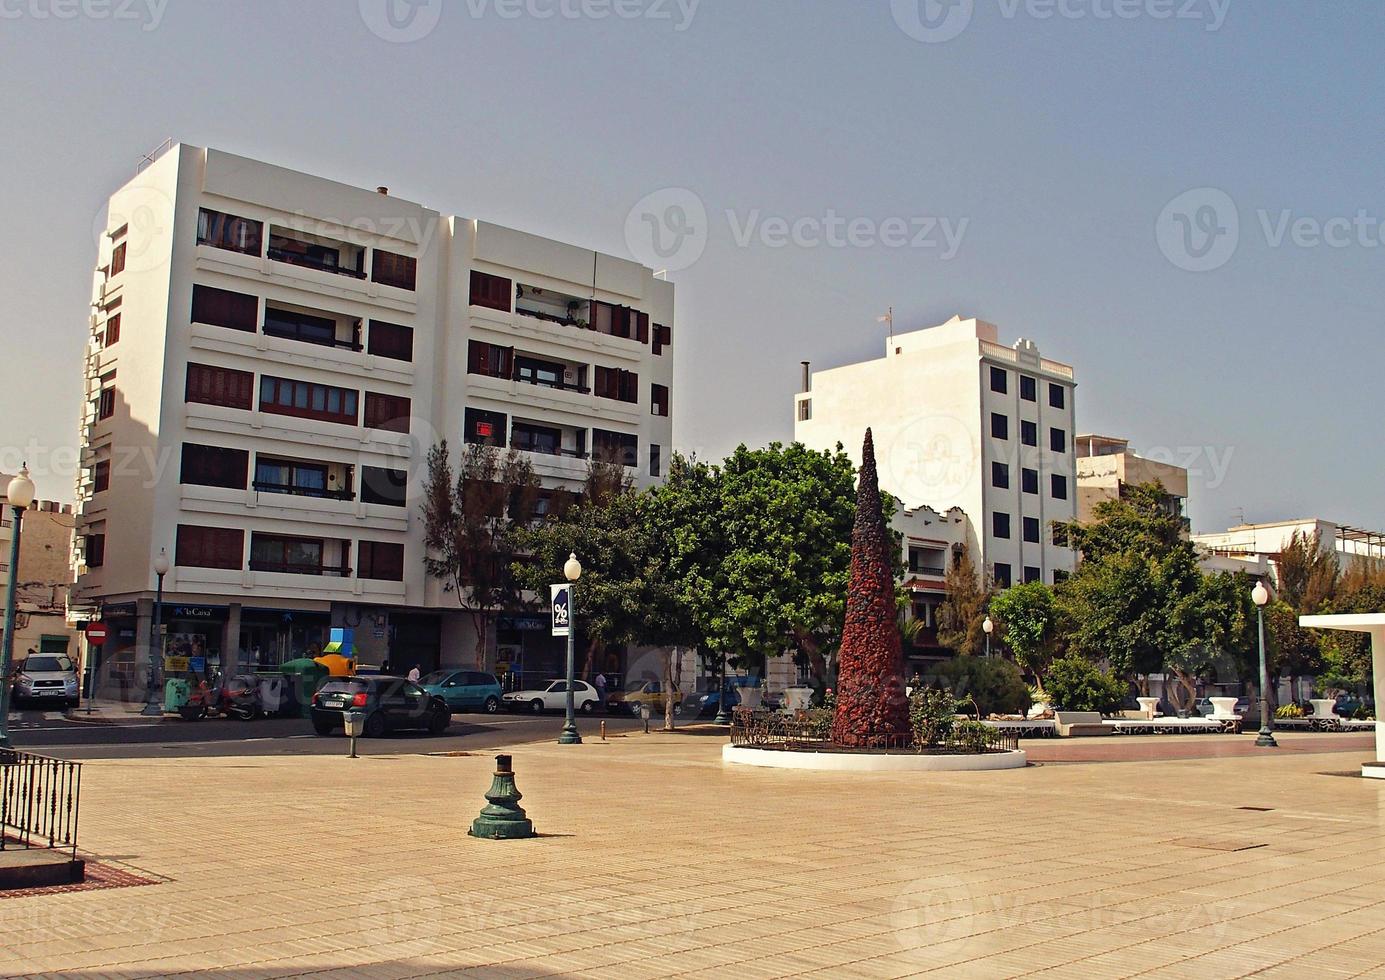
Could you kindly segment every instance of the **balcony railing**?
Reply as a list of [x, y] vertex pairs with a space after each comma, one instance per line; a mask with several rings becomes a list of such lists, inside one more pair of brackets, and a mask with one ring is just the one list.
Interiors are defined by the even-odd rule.
[[249, 563], [250, 571], [335, 577], [351, 577], [352, 569], [347, 566], [332, 566], [295, 563], [262, 561], [252, 559]]
[[531, 444], [511, 442], [512, 449], [546, 455], [580, 459], [587, 459], [589, 454], [583, 450], [571, 449], [563, 447], [553, 447]]
[[366, 279], [366, 273], [362, 270], [357, 270], [342, 266], [325, 258], [316, 257], [291, 249], [278, 248], [271, 246], [268, 250], [268, 257], [273, 260], [326, 272], [343, 275], [362, 280]]
[[514, 378], [517, 382], [550, 388], [556, 390], [571, 391], [583, 394], [590, 394], [592, 390], [590, 386], [567, 382], [560, 380], [551, 380], [533, 377], [523, 377], [516, 374]]
[[945, 575], [945, 571], [943, 567], [933, 565], [910, 563], [908, 567], [909, 572], [913, 574], [925, 575], [929, 575], [941, 577]]
[[356, 340], [314, 337], [291, 330], [277, 327], [266, 323], [262, 328], [265, 335], [281, 339], [285, 339], [356, 352], [364, 351], [364, 345]]
[[254, 481], [252, 485], [254, 490], [266, 493], [291, 495], [343, 501], [351, 501], [355, 499], [355, 495], [350, 489], [332, 490], [296, 486], [287, 484], [259, 481]]

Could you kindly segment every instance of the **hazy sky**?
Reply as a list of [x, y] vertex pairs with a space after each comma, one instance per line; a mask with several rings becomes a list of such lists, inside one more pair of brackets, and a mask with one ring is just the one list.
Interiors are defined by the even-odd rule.
[[1079, 429], [1131, 437], [1136, 448], [1190, 464], [1195, 527], [1310, 515], [1385, 528], [1375, 384], [1385, 355], [1381, 90], [1385, 5], [1369, 0], [1309, 4], [1230, 0], [801, 0], [357, 0], [259, 4], [176, 0], [0, 0], [3, 349], [0, 359], [0, 470], [30, 456], [43, 495], [69, 498], [95, 237], [107, 195], [132, 175], [140, 156], [170, 136], [397, 194], [443, 212], [489, 219], [602, 250], [646, 258], [655, 216], [678, 292], [674, 401], [678, 443], [707, 455], [790, 436], [800, 359], [825, 367], [881, 354], [884, 330], [875, 318], [893, 305], [898, 330], [940, 323], [954, 313], [980, 316], [1077, 368]]

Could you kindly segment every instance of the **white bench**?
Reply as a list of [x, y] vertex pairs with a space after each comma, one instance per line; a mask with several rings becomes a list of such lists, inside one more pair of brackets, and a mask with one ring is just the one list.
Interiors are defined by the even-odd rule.
[[1112, 729], [1104, 724], [1100, 712], [1085, 712], [1057, 711], [1054, 716], [1059, 735], [1065, 737], [1099, 736], [1112, 734]]

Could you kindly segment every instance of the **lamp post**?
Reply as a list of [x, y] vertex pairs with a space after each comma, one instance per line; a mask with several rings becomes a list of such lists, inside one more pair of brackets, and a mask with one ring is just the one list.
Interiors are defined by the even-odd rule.
[[1263, 610], [1269, 599], [1269, 594], [1262, 581], [1257, 583], [1252, 592], [1252, 599], [1257, 608], [1258, 637], [1261, 687], [1261, 726], [1255, 745], [1262, 747], [1277, 747], [1277, 742], [1274, 737], [1269, 707], [1269, 676], [1266, 655]]
[[575, 592], [576, 584], [582, 572], [582, 567], [575, 554], [571, 553], [562, 570], [568, 582], [569, 619], [566, 652], [566, 675], [565, 722], [558, 740], [559, 744], [581, 744], [582, 739], [575, 725], [574, 704], [576, 616], [575, 607]]
[[158, 689], [158, 683], [164, 646], [161, 617], [163, 586], [164, 578], [170, 569], [170, 563], [165, 550], [161, 549], [153, 564], [157, 579], [156, 598], [154, 609], [153, 629], [154, 637], [150, 644], [149, 665], [149, 672], [146, 703], [140, 715], [160, 718], [164, 712]]
[[985, 634], [986, 654], [988, 658], [991, 656], [991, 637], [994, 630], [994, 624], [988, 614], [984, 619], [982, 625], [983, 633]]
[[5, 603], [3, 643], [3, 650], [0, 654], [0, 748], [11, 748], [8, 721], [12, 683], [14, 637], [16, 614], [16, 592], [19, 576], [19, 564], [21, 529], [23, 513], [33, 503], [35, 488], [25, 465], [17, 476], [8, 483], [7, 496], [13, 519]]
[[727, 709], [728, 695], [726, 680], [727, 656], [723, 650], [720, 667], [720, 682], [718, 694], [718, 711], [713, 720], [713, 724], [724, 725], [729, 725], [732, 719], [731, 714]]

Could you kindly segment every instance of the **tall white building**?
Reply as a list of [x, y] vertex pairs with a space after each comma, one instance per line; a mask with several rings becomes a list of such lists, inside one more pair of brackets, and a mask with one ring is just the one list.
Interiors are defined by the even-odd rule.
[[973, 559], [987, 569], [1000, 587], [1032, 579], [1052, 584], [1071, 572], [1075, 560], [1070, 548], [1054, 543], [1052, 524], [1074, 519], [1077, 499], [1074, 454], [1074, 373], [1071, 366], [1042, 357], [1035, 343], [1022, 339], [1009, 347], [999, 344], [997, 327], [979, 320], [955, 317], [943, 325], [889, 337], [883, 358], [810, 373], [805, 369], [804, 389], [795, 398], [795, 437], [812, 448], [829, 449], [840, 443], [858, 464], [864, 430], [873, 429], [881, 487], [899, 497], [906, 508], [927, 507], [942, 514], [959, 507], [974, 528]]
[[[170, 651], [203, 654], [227, 667], [272, 664], [311, 652], [333, 626], [353, 628], [360, 660], [396, 666], [474, 663], [475, 640], [455, 597], [426, 576], [420, 505], [427, 449], [443, 438], [459, 453], [468, 442], [517, 447], [528, 454], [549, 492], [578, 489], [592, 453], [616, 454], [641, 486], [659, 478], [671, 447], [673, 286], [634, 262], [472, 219], [443, 215], [400, 198], [212, 150], [179, 143], [112, 195], [100, 252], [87, 353], [76, 604], [100, 609], [113, 628], [102, 673], [110, 682], [142, 683], [136, 651], [149, 648], [159, 551], [171, 560], [162, 612]], [[560, 651], [538, 618], [517, 613], [498, 617], [485, 659], [540, 674], [556, 668]]]

